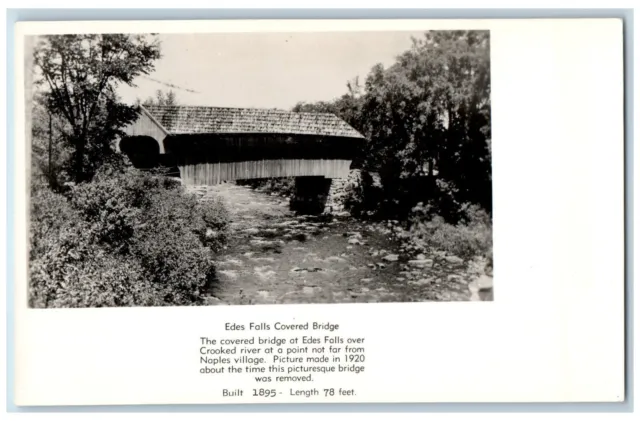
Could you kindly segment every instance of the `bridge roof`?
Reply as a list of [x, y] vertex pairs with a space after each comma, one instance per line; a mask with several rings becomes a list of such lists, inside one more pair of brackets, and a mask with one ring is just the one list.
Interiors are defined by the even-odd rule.
[[144, 108], [168, 134], [257, 133], [292, 134], [363, 138], [361, 134], [343, 120], [333, 114], [327, 113], [300, 113], [268, 109], [246, 108], [232, 108], [197, 106], [145, 106]]

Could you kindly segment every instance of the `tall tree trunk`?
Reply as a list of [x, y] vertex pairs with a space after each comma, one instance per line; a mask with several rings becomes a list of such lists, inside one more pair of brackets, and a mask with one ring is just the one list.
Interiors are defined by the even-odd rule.
[[48, 136], [49, 134], [48, 145], [48, 165], [47, 170], [49, 174], [49, 176], [50, 180], [53, 176], [52, 171], [52, 118], [51, 113], [48, 113], [49, 121], [49, 131]]
[[85, 144], [86, 140], [83, 136], [77, 140], [76, 149], [75, 173], [76, 177], [76, 183], [79, 183], [84, 180], [84, 165], [83, 165], [85, 150]]

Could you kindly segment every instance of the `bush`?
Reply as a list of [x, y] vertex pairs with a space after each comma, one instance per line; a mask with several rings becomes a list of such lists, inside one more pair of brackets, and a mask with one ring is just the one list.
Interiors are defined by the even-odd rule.
[[236, 184], [247, 186], [260, 192], [268, 194], [273, 194], [287, 198], [293, 196], [295, 188], [295, 177], [283, 177], [281, 178], [253, 179], [249, 180], [238, 180]]
[[170, 179], [142, 173], [132, 169], [105, 168], [92, 182], [79, 184], [67, 193], [68, 199], [47, 189], [36, 188], [32, 194], [31, 261], [30, 305], [37, 307], [86, 307], [148, 305], [187, 305], [200, 303], [202, 291], [214, 278], [213, 252], [221, 248], [226, 238], [228, 214], [220, 201], [201, 203], [192, 196], [185, 193], [181, 185]]
[[467, 260], [472, 259], [477, 256], [487, 257], [492, 263], [492, 226], [491, 221], [487, 213], [476, 206], [464, 205], [461, 211], [464, 217], [460, 222], [454, 225], [446, 222], [444, 218], [433, 213], [430, 207], [421, 204], [414, 208], [409, 229], [401, 234], [408, 250], [418, 253], [439, 251], [443, 251]]
[[230, 219], [230, 215], [228, 210], [220, 198], [205, 202], [199, 205], [205, 228], [204, 235], [201, 233], [202, 241], [215, 252], [221, 250], [228, 240], [228, 230]]
[[344, 207], [354, 216], [363, 218], [370, 217], [374, 217], [379, 214], [380, 206], [385, 199], [384, 190], [378, 178], [374, 178], [372, 174], [363, 171], [352, 177], [345, 189]]
[[142, 275], [142, 270], [134, 259], [116, 258], [101, 247], [97, 246], [87, 234], [90, 229], [90, 224], [83, 220], [78, 212], [73, 209], [64, 197], [47, 190], [36, 191], [31, 200], [30, 265], [29, 305], [33, 307], [93, 307], [135, 305], [161, 305], [162, 298]]
[[211, 250], [204, 245], [201, 235], [206, 231], [206, 225], [200, 213], [198, 204], [193, 197], [181, 195], [176, 191], [167, 190], [153, 196], [144, 211], [144, 222], [138, 226], [131, 240], [130, 252], [140, 263], [147, 278], [162, 288], [165, 293], [164, 300], [169, 303], [183, 305], [199, 301], [200, 292], [214, 275], [214, 269]]

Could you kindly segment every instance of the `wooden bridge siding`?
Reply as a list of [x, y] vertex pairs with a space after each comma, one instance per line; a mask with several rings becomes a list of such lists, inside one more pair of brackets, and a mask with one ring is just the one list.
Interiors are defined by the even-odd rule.
[[164, 142], [168, 153], [173, 154], [182, 165], [189, 165], [222, 162], [259, 161], [266, 160], [296, 160], [300, 159], [313, 160], [351, 160], [364, 147], [364, 141], [360, 139], [307, 135], [295, 135], [271, 133], [267, 134], [237, 133], [239, 134], [205, 134], [197, 135], [175, 134], [168, 137]]
[[351, 160], [294, 159], [282, 159], [278, 160], [271, 160], [213, 163], [186, 165], [179, 165], [180, 174], [184, 184], [189, 186], [206, 185], [214, 185], [226, 181], [233, 181], [243, 179], [250, 179], [284, 177], [320, 176], [328, 178], [343, 178], [347, 176], [350, 168]]
[[145, 112], [139, 113], [139, 118], [133, 123], [125, 128], [126, 135], [131, 137], [140, 136], [146, 136], [154, 138], [158, 143], [160, 154], [165, 154], [164, 142], [163, 142], [167, 135], [158, 125], [155, 121], [153, 121]]

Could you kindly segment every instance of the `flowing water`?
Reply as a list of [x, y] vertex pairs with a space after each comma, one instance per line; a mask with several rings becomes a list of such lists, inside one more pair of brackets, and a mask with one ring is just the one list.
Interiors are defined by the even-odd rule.
[[222, 184], [207, 189], [203, 200], [216, 196], [225, 200], [232, 216], [229, 245], [217, 256], [217, 272], [219, 281], [206, 298], [209, 305], [323, 303], [401, 302], [470, 300], [470, 295], [464, 268], [447, 263], [428, 269], [407, 266], [408, 257], [403, 256], [399, 244], [385, 227], [356, 220], [348, 216], [297, 216], [289, 210], [289, 200], [254, 191], [247, 187], [230, 184]]

